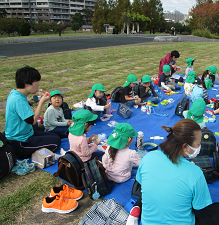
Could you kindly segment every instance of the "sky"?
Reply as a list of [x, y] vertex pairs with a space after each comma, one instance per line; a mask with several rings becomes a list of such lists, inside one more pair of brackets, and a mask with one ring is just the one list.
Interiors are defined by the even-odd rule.
[[181, 13], [188, 14], [188, 9], [193, 8], [191, 7], [196, 5], [196, 0], [180, 0], [182, 1], [176, 0], [161, 0], [163, 6], [163, 10], [166, 11], [177, 10], [181, 12]]

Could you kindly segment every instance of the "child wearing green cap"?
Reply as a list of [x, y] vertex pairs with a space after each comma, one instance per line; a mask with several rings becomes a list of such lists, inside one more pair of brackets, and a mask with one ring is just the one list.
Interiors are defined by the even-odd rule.
[[190, 119], [198, 123], [201, 129], [204, 129], [202, 128], [206, 127], [204, 120], [204, 116], [203, 115], [205, 111], [206, 105], [204, 100], [202, 99], [199, 99], [195, 100], [189, 110], [187, 110], [183, 111], [183, 115], [185, 119]]
[[202, 77], [202, 81], [204, 81], [206, 79], [210, 79], [212, 82], [213, 85], [216, 79], [217, 81], [218, 75], [216, 74], [217, 70], [217, 67], [213, 65], [204, 69], [206, 69], [207, 70], [203, 73]]
[[169, 65], [164, 65], [163, 68], [163, 72], [159, 80], [158, 85], [161, 90], [167, 90], [169, 92], [177, 90], [181, 89], [179, 88], [181, 87], [175, 87], [175, 79], [171, 79], [173, 80], [171, 82], [169, 78], [172, 76], [170, 75], [171, 69]]
[[141, 101], [143, 102], [146, 101], [150, 101], [156, 104], [157, 102], [158, 104], [158, 96], [156, 92], [154, 90], [153, 86], [151, 84], [152, 80], [151, 82], [151, 77], [149, 75], [145, 75], [142, 77], [142, 81], [143, 85], [141, 85], [139, 89]]
[[46, 111], [44, 115], [44, 125], [47, 131], [50, 132], [58, 134], [61, 138], [67, 138], [68, 136], [68, 130], [69, 126], [74, 122], [71, 120], [66, 120], [64, 116], [63, 110], [61, 106], [63, 103], [63, 96], [61, 92], [57, 90], [53, 90], [55, 91], [50, 92], [50, 95], [49, 106]]
[[186, 95], [190, 97], [191, 97], [192, 91], [195, 85], [195, 83], [196, 73], [194, 71], [190, 71], [189, 70], [188, 75], [186, 78], [184, 86], [185, 94]]
[[203, 99], [207, 105], [209, 103], [208, 100], [208, 95], [207, 90], [210, 90], [212, 86], [212, 81], [209, 79], [205, 79], [206, 80], [202, 81], [202, 84], [200, 85], [195, 85], [195, 87], [193, 89], [191, 97], [193, 103], [196, 99]]
[[85, 108], [90, 110], [92, 113], [98, 115], [99, 117], [102, 111], [104, 115], [106, 112], [106, 108], [107, 110], [110, 106], [110, 102], [109, 104], [106, 104], [106, 100], [104, 99], [103, 98], [105, 90], [102, 84], [98, 83], [92, 86], [92, 92], [90, 93], [86, 102], [86, 104]]
[[138, 134], [129, 123], [120, 123], [115, 126], [115, 128], [109, 137], [106, 143], [110, 146], [106, 149], [105, 153], [102, 158], [102, 163], [106, 170], [106, 174], [109, 180], [111, 180], [117, 183], [121, 183], [126, 181], [130, 179], [131, 177], [131, 173], [134, 162], [137, 166], [140, 164], [141, 159], [135, 150], [132, 150], [128, 148], [132, 143], [133, 142], [133, 138], [138, 136]]
[[194, 65], [195, 58], [189, 58], [186, 60], [187, 66], [187, 67], [185, 71], [185, 80], [187, 78], [188, 74], [190, 71], [194, 71], [193, 65]]
[[133, 74], [129, 74], [125, 83], [123, 86], [122, 99], [122, 103], [126, 104], [127, 106], [142, 105], [141, 102], [141, 98], [140, 100], [139, 96], [133, 96], [134, 93], [132, 89], [135, 87], [138, 82], [137, 76]]
[[[100, 141], [98, 140], [98, 136], [94, 134], [89, 137], [86, 137], [85, 134], [91, 129], [92, 125], [94, 125], [95, 121], [98, 117], [98, 115], [94, 114], [92, 114], [89, 110], [81, 109], [80, 109], [73, 114], [72, 119], [74, 123], [73, 125], [69, 127], [69, 137], [68, 135], [70, 147], [70, 151], [74, 151], [81, 159], [84, 162], [94, 158], [95, 156], [99, 157], [99, 155], [103, 156], [103, 152], [94, 154], [94, 153], [97, 149], [98, 144], [99, 145]], [[90, 148], [90, 145], [93, 140], [93, 144]]]

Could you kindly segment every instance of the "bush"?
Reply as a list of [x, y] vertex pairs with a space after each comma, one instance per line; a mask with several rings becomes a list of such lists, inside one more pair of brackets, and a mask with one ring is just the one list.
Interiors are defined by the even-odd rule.
[[209, 30], [202, 30], [202, 37], [208, 38], [212, 38], [212, 36]]
[[190, 33], [185, 31], [180, 34], [182, 35], [190, 35]]
[[29, 23], [25, 22], [21, 24], [20, 27], [20, 32], [21, 36], [29, 36], [31, 32], [30, 27], [31, 29], [31, 25]]
[[192, 33], [192, 35], [197, 36], [201, 36], [199, 37], [203, 36], [201, 34], [201, 30], [199, 29], [195, 30], [193, 30]]

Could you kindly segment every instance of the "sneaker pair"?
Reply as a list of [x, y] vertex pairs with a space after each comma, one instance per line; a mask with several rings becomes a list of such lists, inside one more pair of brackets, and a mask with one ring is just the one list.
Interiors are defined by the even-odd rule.
[[49, 197], [45, 197], [43, 200], [42, 209], [42, 211], [48, 213], [52, 212], [56, 212], [62, 214], [69, 213], [73, 211], [78, 207], [78, 203], [77, 200], [81, 199], [83, 196], [83, 192], [80, 190], [76, 190], [78, 189], [71, 188], [66, 184], [60, 186], [51, 188], [51, 192]]
[[35, 163], [28, 163], [28, 159], [23, 159], [25, 160], [18, 160], [16, 161], [16, 165], [12, 168], [11, 172], [13, 172], [17, 174], [18, 175], [25, 175], [30, 172], [33, 172], [35, 169]]

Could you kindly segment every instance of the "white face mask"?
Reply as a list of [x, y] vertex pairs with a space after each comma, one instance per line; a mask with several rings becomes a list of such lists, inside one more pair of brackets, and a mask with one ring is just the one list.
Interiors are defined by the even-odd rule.
[[190, 159], [192, 159], [196, 157], [200, 152], [201, 148], [201, 144], [198, 148], [191, 147], [193, 146], [188, 145], [193, 151], [194, 149], [194, 153], [192, 154], [191, 154], [187, 152], [185, 152]]

